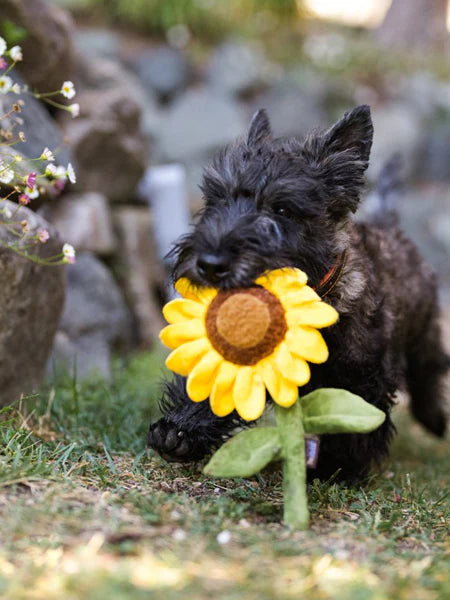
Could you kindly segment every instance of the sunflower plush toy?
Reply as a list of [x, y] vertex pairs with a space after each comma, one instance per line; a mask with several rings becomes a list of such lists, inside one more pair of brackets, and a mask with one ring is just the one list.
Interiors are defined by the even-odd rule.
[[220, 291], [210, 288], [197, 288], [184, 278], [177, 281], [175, 286], [182, 298], [172, 300], [162, 310], [169, 324], [160, 334], [162, 342], [172, 350], [165, 363], [174, 372], [187, 377], [187, 394], [194, 403], [209, 400], [212, 412], [222, 418], [235, 410], [246, 422], [258, 419], [265, 409], [267, 391], [275, 403], [276, 427], [259, 427], [243, 431], [227, 442], [217, 451], [205, 468], [205, 473], [219, 477], [245, 477], [256, 473], [273, 460], [283, 460], [284, 502], [284, 520], [290, 528], [304, 529], [308, 524], [306, 489], [305, 433], [314, 434], [351, 432], [366, 433], [375, 429], [384, 421], [385, 414], [346, 390], [319, 389], [298, 400], [298, 388], [310, 382], [310, 369], [308, 363], [324, 363], [328, 358], [328, 349], [319, 329], [333, 325], [338, 319], [337, 311], [323, 301], [307, 283], [307, 275], [298, 269], [279, 269], [268, 273], [257, 279], [252, 287]]

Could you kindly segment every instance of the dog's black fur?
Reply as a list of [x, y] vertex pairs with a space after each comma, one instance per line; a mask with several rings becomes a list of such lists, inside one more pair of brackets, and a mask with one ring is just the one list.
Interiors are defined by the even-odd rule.
[[[339, 323], [323, 331], [331, 356], [324, 365], [312, 365], [311, 382], [300, 391], [303, 395], [318, 387], [339, 387], [354, 392], [386, 413], [385, 423], [373, 433], [323, 436], [318, 466], [313, 476], [328, 477], [337, 471], [347, 480], [359, 479], [367, 475], [372, 464], [386, 457], [394, 428], [389, 415], [396, 390], [406, 386], [410, 394], [412, 414], [431, 432], [442, 437], [446, 427], [441, 386], [442, 378], [450, 362], [442, 347], [435, 275], [421, 259], [413, 244], [404, 237], [394, 222], [391, 211], [378, 212], [375, 224], [355, 224], [350, 217], [358, 206], [372, 143], [373, 129], [369, 106], [360, 106], [349, 112], [326, 132], [312, 134], [303, 141], [273, 138], [267, 114], [262, 109], [254, 117], [247, 137], [221, 152], [205, 172], [202, 188], [207, 203], [193, 231], [176, 243], [174, 277], [188, 277], [194, 284], [222, 289], [248, 286], [265, 271], [288, 266], [298, 267], [308, 274], [310, 285], [317, 286], [341, 253], [347, 250], [347, 260], [340, 281], [326, 298], [340, 313]], [[221, 444], [241, 422], [235, 412], [228, 418], [214, 417], [207, 402], [195, 404], [186, 395], [184, 378], [178, 377], [167, 383], [162, 405], [164, 416], [150, 428], [148, 444], [168, 460], [185, 461], [199, 459]]]

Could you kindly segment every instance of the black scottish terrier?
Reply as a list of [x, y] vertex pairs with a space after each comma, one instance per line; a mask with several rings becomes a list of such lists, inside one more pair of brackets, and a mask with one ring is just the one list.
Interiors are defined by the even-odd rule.
[[[371, 224], [354, 223], [349, 216], [358, 208], [373, 137], [373, 129], [369, 106], [359, 106], [347, 114], [326, 132], [312, 134], [304, 140], [273, 138], [268, 117], [263, 109], [252, 120], [247, 138], [222, 151], [205, 171], [202, 189], [207, 203], [191, 233], [183, 238], [174, 247], [174, 278], [187, 277], [195, 284], [223, 289], [251, 286], [256, 278], [266, 271], [288, 266], [300, 268], [308, 274], [310, 284], [339, 311], [339, 323], [323, 331], [330, 353], [330, 359], [324, 365], [313, 365], [310, 383], [301, 390], [302, 395], [320, 387], [344, 388], [359, 395], [386, 413], [385, 423], [373, 433], [322, 436], [318, 465], [312, 476], [329, 477], [338, 471], [342, 478], [354, 480], [366, 477], [372, 465], [387, 455], [394, 428], [390, 416], [396, 390], [406, 387], [410, 393], [412, 414], [432, 433], [443, 437], [446, 425], [441, 381], [450, 363], [442, 347], [435, 274], [421, 259], [413, 244], [402, 235], [390, 210], [381, 210]], [[185, 390], [185, 378], [177, 377], [166, 385], [161, 404], [164, 416], [149, 428], [149, 445], [167, 460], [190, 461], [202, 458], [221, 444], [242, 423], [236, 413], [224, 418], [213, 416], [207, 401], [197, 404], [190, 401]]]

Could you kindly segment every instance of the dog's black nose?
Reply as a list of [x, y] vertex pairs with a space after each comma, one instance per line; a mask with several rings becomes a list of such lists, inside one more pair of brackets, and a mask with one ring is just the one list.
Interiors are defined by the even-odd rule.
[[208, 281], [212, 283], [217, 283], [226, 277], [230, 271], [230, 262], [226, 257], [215, 254], [203, 253], [197, 258], [197, 267], [200, 275]]

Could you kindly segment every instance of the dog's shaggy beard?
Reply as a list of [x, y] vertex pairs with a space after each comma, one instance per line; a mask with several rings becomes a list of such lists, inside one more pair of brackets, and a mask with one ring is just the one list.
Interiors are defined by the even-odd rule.
[[[307, 272], [311, 283], [315, 286], [329, 268], [336, 251], [334, 240], [327, 242], [323, 228], [316, 226], [300, 227], [293, 221], [287, 218], [278, 218], [258, 211], [251, 200], [238, 199], [225, 208], [207, 207], [193, 232], [183, 237], [176, 245], [171, 253], [171, 257], [174, 261], [173, 278], [187, 277], [193, 284], [201, 286], [212, 286], [222, 289], [226, 289], [250, 286], [256, 278], [265, 272], [284, 267], [297, 267]], [[229, 272], [220, 280], [212, 281], [204, 276], [198, 266], [199, 258], [204, 255], [220, 256], [229, 266]]]

